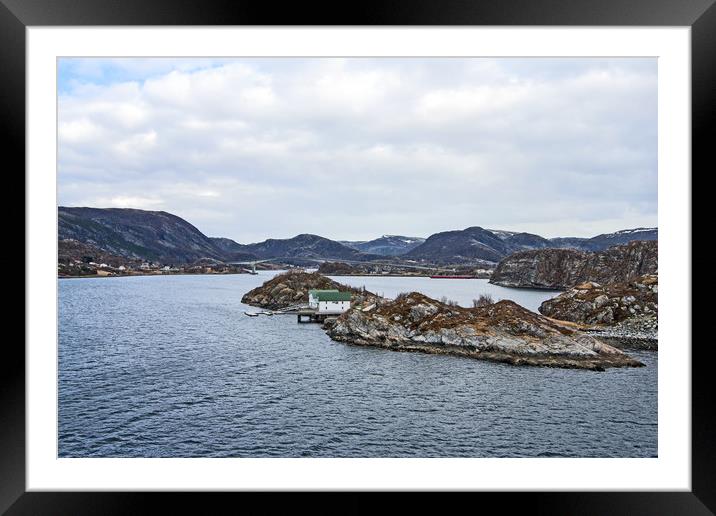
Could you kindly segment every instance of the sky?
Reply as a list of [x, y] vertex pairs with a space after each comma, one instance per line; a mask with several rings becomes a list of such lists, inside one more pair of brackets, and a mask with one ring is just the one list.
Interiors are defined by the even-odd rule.
[[62, 58], [58, 64], [58, 195], [60, 205], [131, 208], [168, 211], [185, 219], [208, 236], [222, 236], [246, 243], [311, 233], [338, 240], [369, 240], [385, 234], [426, 237], [434, 233], [473, 226], [535, 233], [546, 237], [567, 236], [588, 237], [621, 229], [657, 226], [657, 63], [655, 58], [246, 58], [227, 59], [107, 58]]

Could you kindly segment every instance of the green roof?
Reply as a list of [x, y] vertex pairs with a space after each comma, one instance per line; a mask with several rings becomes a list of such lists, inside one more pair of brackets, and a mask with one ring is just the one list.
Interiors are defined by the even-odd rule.
[[338, 292], [338, 290], [336, 289], [313, 289], [309, 290], [309, 295], [316, 296], [320, 294], [321, 293], [334, 292]]
[[319, 301], [351, 301], [351, 292], [327, 291], [317, 291], [315, 295]]

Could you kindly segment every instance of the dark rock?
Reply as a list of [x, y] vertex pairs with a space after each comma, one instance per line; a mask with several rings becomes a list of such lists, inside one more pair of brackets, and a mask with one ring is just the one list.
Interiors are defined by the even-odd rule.
[[644, 275], [628, 282], [602, 285], [590, 282], [577, 285], [556, 297], [542, 303], [538, 311], [551, 318], [582, 324], [584, 330], [609, 342], [618, 347], [625, 348], [656, 349], [658, 338], [658, 275]]
[[331, 339], [358, 345], [381, 347], [398, 351], [419, 351], [428, 353], [447, 354], [504, 362], [516, 365], [529, 365], [600, 370], [608, 367], [639, 366], [644, 365], [617, 349], [571, 327], [531, 312], [511, 301], [501, 301], [484, 307], [466, 308], [445, 304], [418, 293], [400, 295], [394, 302], [384, 303], [369, 311], [353, 308], [339, 317], [327, 331]]
[[561, 290], [586, 281], [594, 281], [600, 283], [612, 283], [629, 281], [643, 274], [656, 274], [658, 270], [658, 241], [636, 241], [625, 245], [612, 247], [607, 250], [593, 253], [580, 251], [573, 249], [545, 249], [519, 252], [509, 256], [500, 262], [493, 273], [490, 282], [499, 285], [509, 287], [554, 289]]

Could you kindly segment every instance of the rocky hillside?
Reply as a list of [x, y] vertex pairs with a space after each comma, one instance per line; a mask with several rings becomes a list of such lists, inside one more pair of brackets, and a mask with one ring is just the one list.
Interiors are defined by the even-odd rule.
[[363, 271], [353, 266], [345, 263], [339, 262], [323, 262], [319, 267], [317, 271], [319, 274], [330, 275], [350, 275], [359, 274]]
[[579, 323], [586, 326], [595, 326], [590, 331], [601, 337], [608, 338], [610, 342], [621, 347], [638, 347], [655, 349], [658, 338], [658, 275], [644, 275], [627, 282], [603, 285], [593, 282], [586, 282], [579, 284], [556, 297], [543, 302], [539, 309], [540, 313], [552, 318]]
[[516, 250], [537, 249], [551, 247], [553, 246], [549, 240], [538, 235], [524, 232], [517, 232], [498, 230], [488, 230], [501, 239], [512, 248]]
[[658, 240], [658, 228], [637, 228], [618, 231], [617, 232], [598, 235], [587, 240], [580, 246], [582, 250], [597, 251], [605, 250], [613, 246], [626, 244], [635, 241], [653, 241]]
[[425, 238], [413, 237], [408, 237], [396, 235], [385, 235], [381, 237], [370, 241], [357, 242], [341, 241], [343, 244], [365, 253], [386, 256], [398, 256], [406, 253], [424, 242]]
[[152, 260], [167, 263], [185, 263], [206, 257], [220, 259], [224, 257], [224, 253], [207, 237], [196, 228], [184, 220], [170, 213], [130, 209], [108, 209], [60, 207], [58, 210], [59, 240], [71, 239], [88, 244], [112, 254], [129, 258]]
[[[71, 239], [58, 240], [58, 264], [69, 265], [76, 262], [87, 263], [93, 262], [98, 264], [103, 263], [114, 267], [118, 267], [127, 263], [127, 259], [121, 256], [109, 253], [90, 244], [88, 244]], [[136, 264], [141, 261], [135, 260]]]
[[246, 293], [241, 299], [242, 303], [274, 310], [286, 308], [299, 304], [308, 304], [308, 290], [317, 289], [337, 289], [341, 291], [349, 291], [353, 293], [352, 302], [358, 304], [364, 303], [376, 296], [370, 292], [342, 285], [318, 273], [309, 273], [301, 271], [290, 271], [274, 277], [260, 286]]
[[123, 266], [131, 265], [137, 267], [141, 264], [141, 260], [130, 260], [124, 257], [109, 253], [92, 245], [70, 239], [58, 240], [58, 277], [95, 276], [98, 274], [97, 270], [107, 266], [113, 269]]
[[611, 233], [601, 234], [591, 238], [567, 237], [558, 237], [549, 239], [550, 245], [547, 247], [562, 248], [570, 248], [588, 251], [600, 251], [616, 245], [620, 245], [639, 240], [658, 240], [658, 228], [636, 228], [623, 230]]
[[598, 250], [613, 245], [637, 239], [644, 234], [651, 240], [652, 233], [645, 233], [640, 230], [627, 230], [608, 235], [602, 235], [592, 238], [560, 238], [548, 239], [531, 233], [484, 229], [480, 227], [472, 227], [464, 230], [443, 232], [432, 235], [422, 244], [402, 256], [406, 258], [444, 264], [455, 264], [473, 262], [480, 260], [497, 263], [502, 259], [516, 252], [552, 248], [569, 248], [581, 250]]
[[456, 263], [473, 262], [477, 260], [483, 260], [491, 262], [497, 262], [502, 258], [515, 250], [509, 243], [490, 231], [479, 227], [471, 227], [466, 229], [457, 231], [448, 231], [434, 234], [427, 238], [426, 241], [404, 255], [404, 258], [426, 261], [432, 263]]
[[240, 244], [228, 238], [210, 238], [186, 221], [167, 212], [111, 208], [106, 209], [90, 208], [60, 207], [58, 211], [59, 219], [59, 240], [72, 239], [95, 247], [108, 253], [132, 259], [149, 260], [164, 263], [189, 263], [202, 258], [209, 258], [225, 261], [245, 261], [274, 258], [295, 258], [318, 259], [334, 258], [359, 261], [373, 259], [379, 256], [366, 254], [334, 241], [316, 235], [304, 234], [288, 239], [270, 239], [256, 244]]
[[340, 259], [360, 261], [379, 257], [366, 254], [335, 241], [317, 235], [307, 234], [302, 234], [289, 239], [269, 239], [263, 242], [243, 246], [243, 250], [256, 256], [261, 259], [274, 258]]
[[414, 292], [397, 297], [395, 301], [361, 309], [353, 308], [339, 317], [328, 328], [327, 333], [334, 340], [358, 345], [379, 347], [400, 351], [417, 351], [440, 354], [449, 354], [503, 362], [518, 365], [529, 365], [600, 370], [609, 367], [638, 366], [644, 365], [619, 350], [581, 332], [529, 311], [510, 301], [503, 301], [476, 308], [465, 308], [445, 304]]
[[604, 251], [590, 253], [571, 249], [546, 249], [519, 252], [509, 256], [500, 262], [493, 273], [490, 282], [499, 285], [509, 287], [555, 289], [562, 290], [586, 281], [592, 281], [603, 284], [625, 282], [645, 274], [656, 274], [658, 270], [658, 241], [636, 241], [625, 245], [612, 247]]
[[502, 258], [517, 251], [552, 248], [571, 248], [586, 251], [601, 251], [615, 245], [619, 245], [638, 240], [658, 240], [658, 228], [641, 228], [621, 230], [613, 233], [601, 234], [591, 238], [567, 237], [560, 237], [549, 239], [532, 233], [485, 229], [478, 227], [472, 227], [464, 230], [443, 232], [432, 235], [426, 240], [421, 238], [386, 235], [378, 239], [366, 242], [340, 242], [361, 252], [387, 256], [403, 256], [407, 258], [429, 261], [436, 263], [460, 263], [473, 261], [477, 259], [497, 262]]

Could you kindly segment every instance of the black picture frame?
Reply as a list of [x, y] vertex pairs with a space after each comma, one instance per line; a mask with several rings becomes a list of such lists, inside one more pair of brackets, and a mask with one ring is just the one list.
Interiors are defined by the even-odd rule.
[[[489, 2], [456, 0], [414, 0], [364, 1], [347, 4], [285, 2], [279, 6], [271, 3], [242, 0], [123, 0], [0, 0], [0, 126], [14, 170], [25, 170], [25, 29], [29, 26], [142, 25], [413, 25], [650, 26], [690, 26], [692, 41], [692, 170], [716, 170], [710, 147], [716, 101], [716, 0], [505, 0]], [[692, 347], [692, 488], [691, 492], [478, 493], [479, 503], [496, 502], [503, 510], [527, 507], [535, 514], [714, 514], [716, 510], [716, 453], [713, 410], [714, 398], [711, 379], [710, 340]], [[16, 340], [8, 340], [4, 347], [0, 397], [0, 511], [9, 514], [120, 514], [145, 512], [149, 501], [165, 501], [172, 494], [25, 492], [25, 353]], [[184, 509], [199, 508], [203, 514], [211, 511], [208, 504], [224, 504], [233, 493], [215, 497], [201, 496], [194, 507], [181, 495]], [[370, 505], [357, 500], [340, 509], [369, 509]], [[695, 271], [700, 262], [693, 261]], [[19, 187], [24, 192], [24, 180]]]

